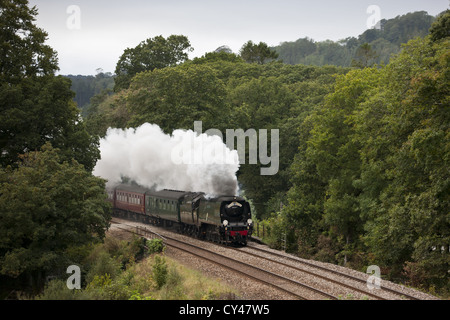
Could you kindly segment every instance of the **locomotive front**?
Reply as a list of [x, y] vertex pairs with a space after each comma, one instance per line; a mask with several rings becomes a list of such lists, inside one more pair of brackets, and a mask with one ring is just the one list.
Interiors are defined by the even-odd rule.
[[220, 216], [222, 224], [220, 228], [222, 235], [226, 242], [246, 244], [248, 239], [251, 235], [253, 230], [253, 224], [251, 217], [250, 205], [245, 199], [238, 197], [230, 197], [230, 199], [222, 199], [220, 210]]

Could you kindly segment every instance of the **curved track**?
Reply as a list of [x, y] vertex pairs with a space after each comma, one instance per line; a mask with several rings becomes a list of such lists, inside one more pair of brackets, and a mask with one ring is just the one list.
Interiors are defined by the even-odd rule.
[[[337, 297], [298, 281], [286, 277], [280, 274], [262, 269], [213, 251], [188, 243], [182, 241], [166, 235], [161, 237], [167, 246], [177, 249], [213, 263], [221, 267], [243, 275], [253, 280], [257, 281], [281, 291], [301, 300], [318, 299], [328, 299], [337, 300]], [[143, 236], [152, 232], [147, 229], [141, 228], [122, 223], [119, 224], [123, 227], [117, 227], [117, 228]]]
[[375, 299], [379, 300], [396, 299], [420, 300], [421, 299], [398, 290], [385, 286], [383, 282], [380, 289], [371, 290], [367, 288], [367, 276], [358, 277], [332, 269], [317, 263], [312, 263], [300, 258], [286, 254], [264, 249], [258, 246], [250, 245], [240, 248], [211, 244], [211, 250], [207, 249], [202, 245], [192, 244], [200, 240], [194, 239], [190, 241], [176, 239], [165, 232], [164, 236], [156, 234], [145, 227], [137, 225], [130, 225], [116, 219], [113, 223], [121, 224], [121, 229], [138, 234], [147, 238], [156, 236], [163, 239], [164, 243], [168, 246], [195, 256], [242, 275], [248, 278], [272, 287], [297, 299], [336, 299], [347, 296], [358, 297], [364, 299]]

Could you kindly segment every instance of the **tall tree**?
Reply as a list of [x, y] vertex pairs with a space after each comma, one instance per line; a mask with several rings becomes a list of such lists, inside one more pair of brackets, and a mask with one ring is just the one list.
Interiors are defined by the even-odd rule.
[[127, 48], [120, 58], [116, 66], [115, 89], [116, 92], [129, 87], [132, 78], [139, 72], [149, 71], [175, 65], [188, 59], [188, 52], [193, 50], [187, 37], [182, 35], [170, 35], [167, 39], [162, 36], [158, 36], [142, 41], [139, 45], [134, 48]]
[[246, 62], [253, 63], [263, 64], [269, 61], [274, 60], [278, 58], [278, 54], [274, 50], [270, 49], [266, 43], [262, 42], [254, 44], [251, 40], [244, 44], [240, 51], [240, 55]]
[[50, 141], [54, 146], [59, 147], [68, 159], [75, 158], [88, 169], [92, 169], [99, 156], [98, 148], [98, 142], [87, 134], [73, 99], [73, 93], [70, 89], [70, 80], [54, 74], [58, 70], [56, 52], [45, 44], [47, 33], [33, 23], [37, 14], [36, 7], [28, 8], [28, 0], [5, 0], [0, 2], [0, 165], [4, 166], [13, 164], [18, 160], [18, 155], [28, 151], [39, 149], [45, 142]]
[[47, 33], [33, 24], [37, 11], [36, 7], [28, 8], [28, 0], [3, 0], [1, 3], [0, 24], [1, 28], [0, 33], [0, 73], [2, 82], [17, 83], [27, 77], [32, 77], [39, 75], [53, 74], [57, 67], [56, 53], [48, 46], [44, 44], [47, 36]]

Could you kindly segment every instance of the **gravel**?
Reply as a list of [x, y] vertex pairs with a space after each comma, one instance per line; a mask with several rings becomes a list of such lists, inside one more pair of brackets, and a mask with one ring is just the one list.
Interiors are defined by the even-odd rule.
[[[201, 247], [236, 259], [265, 270], [275, 272], [283, 276], [297, 281], [343, 299], [373, 299], [373, 297], [323, 279], [262, 258], [258, 258], [248, 254], [249, 252], [291, 265], [318, 274], [329, 277], [338, 281], [367, 291], [366, 283], [362, 283], [309, 266], [305, 265], [301, 262], [306, 262], [360, 278], [366, 281], [369, 275], [355, 270], [323, 262], [303, 259], [268, 247], [264, 245], [250, 242], [247, 247], [236, 250], [172, 232], [166, 229], [148, 225], [142, 223], [114, 218], [115, 221], [120, 221], [127, 225], [138, 226], [143, 226], [163, 236], [167, 236], [197, 245]], [[217, 279], [234, 288], [238, 293], [238, 299], [261, 300], [285, 300], [294, 299], [294, 297], [272, 287], [246, 277], [210, 262], [169, 246], [166, 250], [166, 255], [191, 268], [198, 270], [207, 276]], [[402, 299], [401, 296], [382, 290], [384, 286], [424, 300], [437, 300], [434, 296], [400, 285], [385, 280], [381, 280], [381, 289], [375, 289], [370, 292], [389, 300]], [[297, 261], [290, 260], [254, 250], [252, 246], [292, 258]], [[308, 298], [317, 299], [317, 294], [314, 295], [305, 291], [302, 295]], [[118, 230], [113, 223], [110, 231]]]

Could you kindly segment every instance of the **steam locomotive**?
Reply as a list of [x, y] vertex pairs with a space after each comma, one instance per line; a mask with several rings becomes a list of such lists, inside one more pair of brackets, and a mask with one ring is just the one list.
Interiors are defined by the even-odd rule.
[[227, 244], [235, 244], [246, 245], [253, 230], [253, 225], [249, 203], [241, 197], [227, 196], [222, 196], [214, 198], [209, 198], [202, 192], [190, 192], [171, 190], [163, 190], [159, 191], [148, 189], [135, 185], [122, 184], [108, 190], [108, 200], [112, 203], [114, 215], [168, 228], [176, 228], [179, 232], [207, 240]]

